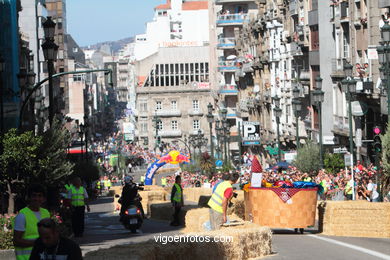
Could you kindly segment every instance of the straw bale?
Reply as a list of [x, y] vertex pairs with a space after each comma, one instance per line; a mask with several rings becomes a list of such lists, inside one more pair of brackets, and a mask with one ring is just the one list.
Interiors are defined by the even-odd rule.
[[201, 195], [209, 195], [210, 197], [212, 193], [212, 189], [210, 188], [185, 188], [183, 191], [183, 193], [185, 201], [198, 202]]
[[255, 228], [246, 228], [242, 229], [232, 228], [227, 228], [222, 231], [217, 231], [197, 233], [191, 234], [194, 236], [210, 237], [221, 236], [231, 236], [234, 241], [226, 242], [212, 242], [208, 243], [184, 241], [174, 242], [163, 244], [155, 241], [154, 239], [136, 244], [117, 246], [108, 249], [104, 249], [88, 253], [84, 259], [112, 259], [114, 258], [118, 260], [131, 258], [136, 260], [175, 259], [181, 260], [196, 259], [204, 259], [205, 256], [210, 259], [230, 259], [234, 260], [239, 259], [246, 259], [262, 257], [271, 254], [272, 250], [271, 246], [272, 234], [269, 228], [257, 227]]
[[234, 214], [238, 216], [239, 218], [244, 219], [245, 219], [245, 201], [242, 199], [234, 199], [236, 200], [232, 200], [233, 205], [232, 207], [228, 209], [228, 214]]
[[365, 201], [327, 201], [319, 204], [319, 225], [320, 231], [327, 235], [342, 236], [365, 237], [390, 238], [390, 203], [372, 203]]
[[[150, 207], [150, 215], [152, 219], [168, 221], [171, 221], [173, 218], [173, 208], [171, 203], [170, 202], [162, 201], [158, 202], [156, 201], [149, 205]], [[197, 207], [198, 206], [192, 205], [187, 205], [183, 207], [182, 208], [179, 217], [180, 223], [185, 223], [185, 219], [187, 212]]]

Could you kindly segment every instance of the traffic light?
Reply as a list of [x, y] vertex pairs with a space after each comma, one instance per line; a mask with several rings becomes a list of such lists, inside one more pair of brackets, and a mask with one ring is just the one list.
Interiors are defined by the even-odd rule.
[[373, 143], [373, 151], [375, 155], [375, 157], [382, 152], [382, 146], [381, 139], [380, 135], [382, 131], [381, 127], [377, 126], [376, 125], [373, 129], [374, 134]]
[[159, 136], [157, 136], [157, 145], [160, 145], [161, 141], [161, 137]]
[[381, 139], [379, 135], [375, 135], [374, 137], [374, 141], [373, 148], [374, 152], [377, 154], [382, 152], [382, 148]]

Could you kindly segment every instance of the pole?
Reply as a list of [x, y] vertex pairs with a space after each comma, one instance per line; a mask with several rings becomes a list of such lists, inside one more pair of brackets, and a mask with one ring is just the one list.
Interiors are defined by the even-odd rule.
[[4, 132], [4, 101], [3, 88], [2, 79], [2, 75], [0, 72], [0, 114], [1, 120], [0, 125], [1, 123], [0, 129], [2, 135]]
[[239, 140], [238, 144], [239, 148], [239, 168], [241, 169], [242, 152], [242, 141], [241, 128], [241, 124], [239, 120], [238, 125], [238, 134]]
[[353, 200], [355, 200], [355, 190], [353, 166], [354, 162], [353, 157], [353, 138], [352, 119], [352, 109], [351, 104], [352, 94], [351, 94], [348, 89], [349, 97], [348, 103], [349, 105], [348, 111], [349, 121], [349, 136], [351, 159], [351, 174], [353, 182]]
[[86, 150], [85, 155], [85, 161], [88, 162], [88, 131], [86, 127], [85, 132], [85, 146]]
[[48, 65], [49, 83], [49, 124], [51, 129], [53, 121], [54, 115], [54, 102], [53, 79], [52, 74], [53, 76], [53, 62], [52, 60], [48, 60]]
[[300, 145], [299, 130], [299, 124], [298, 111], [294, 112], [296, 113], [296, 139], [297, 145], [296, 143], [297, 149], [297, 154], [298, 152], [299, 147], [300, 149]]
[[226, 134], [226, 130], [224, 127], [224, 138], [223, 136], [224, 140], [223, 138], [224, 142], [224, 160], [226, 164], [227, 162], [227, 156], [228, 158], [227, 153], [227, 139]]
[[212, 122], [209, 123], [210, 133], [210, 143], [211, 157], [213, 161], [214, 159], [214, 146], [213, 142], [212, 127]]
[[279, 130], [280, 118], [278, 117], [276, 117], [277, 127], [277, 136], [278, 152], [278, 162], [281, 162], [281, 152], [280, 141]]
[[322, 124], [322, 103], [320, 102], [318, 103], [319, 115], [319, 135], [320, 153], [320, 168], [322, 169], [324, 168], [323, 159], [323, 147]]

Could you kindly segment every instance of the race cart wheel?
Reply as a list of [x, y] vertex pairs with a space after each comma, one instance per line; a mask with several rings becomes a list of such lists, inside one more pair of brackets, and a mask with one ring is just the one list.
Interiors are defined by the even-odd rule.
[[299, 230], [302, 235], [304, 232], [304, 228], [300, 228]]

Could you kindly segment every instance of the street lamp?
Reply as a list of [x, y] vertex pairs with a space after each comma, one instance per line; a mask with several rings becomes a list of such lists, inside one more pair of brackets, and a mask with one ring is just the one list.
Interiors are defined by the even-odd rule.
[[301, 111], [302, 107], [301, 101], [299, 100], [300, 94], [300, 90], [298, 86], [299, 83], [297, 83], [292, 92], [293, 92], [293, 98], [294, 98], [292, 102], [293, 108], [295, 114], [296, 124], [296, 140], [297, 154], [300, 145], [299, 128], [299, 115]]
[[[348, 101], [348, 106], [349, 128], [349, 144], [350, 148], [349, 148], [351, 156], [351, 170], [352, 178], [354, 178], [353, 172], [354, 152], [353, 139], [352, 118], [352, 105], [351, 105], [354, 93], [356, 93], [356, 81], [353, 79], [352, 74], [352, 70], [353, 66], [352, 65], [348, 63], [344, 65], [344, 69], [346, 77], [341, 82], [342, 87], [342, 91], [346, 94], [346, 97]], [[353, 199], [355, 199], [355, 192], [353, 187]]]
[[1, 118], [0, 127], [0, 134], [3, 134], [4, 130], [4, 98], [2, 79], [2, 74], [5, 70], [5, 60], [0, 56], [0, 114]]
[[222, 108], [221, 110], [222, 124], [223, 134], [224, 152], [224, 160], [226, 164], [228, 160], [227, 142], [227, 132], [228, 128], [227, 115], [227, 110], [226, 108]]
[[208, 141], [207, 138], [204, 138], [204, 134], [202, 132], [199, 128], [197, 134], [193, 135], [192, 134], [189, 138], [189, 143], [194, 147], [194, 151], [196, 155], [196, 148], [200, 149], [199, 150], [199, 157], [201, 154], [201, 149], [203, 146], [207, 146]]
[[378, 57], [379, 63], [381, 66], [379, 70], [380, 70], [380, 77], [382, 82], [382, 86], [384, 86], [386, 90], [388, 102], [387, 103], [387, 107], [388, 123], [390, 120], [390, 101], [389, 103], [390, 83], [389, 77], [390, 75], [390, 28], [389, 21], [385, 21], [385, 25], [381, 28], [381, 42], [378, 43], [380, 44], [377, 48]]
[[214, 117], [212, 113], [213, 111], [213, 107], [211, 103], [209, 103], [207, 107], [208, 109], [207, 120], [209, 124], [210, 136], [210, 143], [211, 157], [213, 161], [214, 159], [214, 147], [213, 140], [212, 129], [212, 125], [214, 121]]
[[220, 127], [221, 122], [220, 120], [216, 120], [215, 124], [215, 128], [217, 136], [218, 146], [217, 144], [217, 149], [218, 159], [222, 159], [222, 155], [221, 154], [223, 151], [222, 146], [221, 148], [223, 135], [223, 131], [222, 127]]
[[319, 135], [320, 155], [320, 166], [322, 170], [324, 166], [323, 161], [323, 144], [322, 125], [322, 104], [324, 100], [324, 93], [322, 90], [322, 78], [318, 75], [316, 79], [315, 78], [316, 84], [316, 88], [314, 92], [313, 93], [313, 100], [318, 109], [319, 119]]
[[153, 121], [155, 125], [155, 146], [154, 150], [156, 154], [156, 150], [159, 145], [160, 145], [160, 141], [161, 141], [158, 134], [158, 130], [160, 130], [159, 127], [159, 123], [161, 123], [162, 122], [160, 118], [157, 115], [157, 111], [156, 109], [155, 114], [153, 118]]
[[84, 119], [84, 126], [85, 140], [86, 154], [85, 158], [88, 163], [88, 129], [89, 125], [88, 120], [88, 118], [85, 114]]
[[45, 60], [47, 61], [49, 80], [49, 123], [51, 128], [54, 116], [54, 102], [53, 83], [52, 76], [54, 73], [54, 66], [53, 62], [57, 59], [57, 54], [59, 46], [54, 43], [54, 39], [55, 29], [56, 24], [52, 20], [50, 15], [42, 25], [44, 29], [45, 38], [45, 42], [41, 45], [43, 50]]
[[275, 106], [275, 108], [273, 109], [275, 117], [276, 117], [277, 129], [277, 135], [278, 153], [278, 160], [280, 163], [281, 159], [281, 150], [280, 139], [279, 128], [280, 122], [280, 118], [282, 115], [282, 110], [280, 107], [280, 97], [278, 97], [277, 95], [273, 97], [273, 101]]

